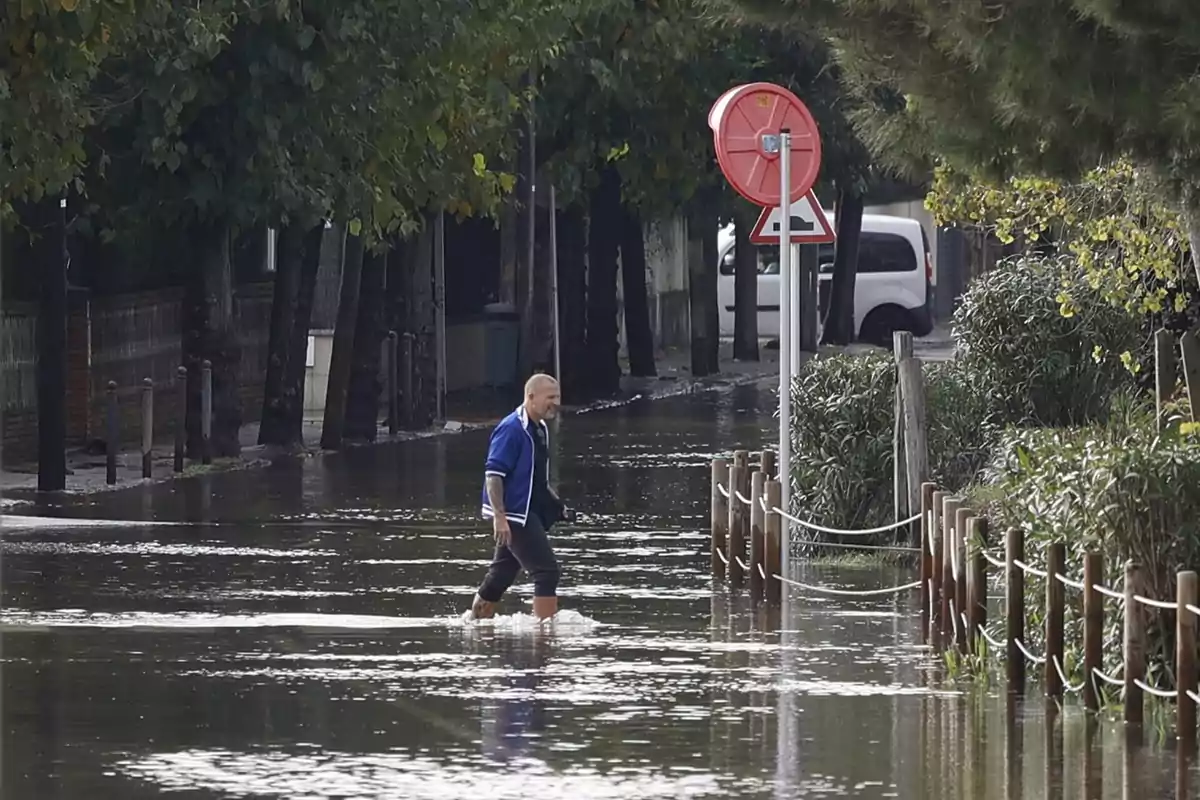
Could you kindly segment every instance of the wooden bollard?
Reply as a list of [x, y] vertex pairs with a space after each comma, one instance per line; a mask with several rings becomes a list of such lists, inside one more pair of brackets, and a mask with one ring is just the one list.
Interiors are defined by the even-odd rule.
[[1015, 562], [1024, 559], [1024, 531], [1014, 527], [1007, 530], [1006, 539], [1006, 665], [1010, 693], [1024, 694], [1026, 671], [1025, 656], [1016, 643], [1018, 639], [1024, 645], [1025, 610], [1024, 605], [1024, 572]]
[[212, 463], [212, 444], [213, 400], [212, 367], [211, 361], [205, 359], [202, 363], [201, 376], [201, 448], [202, 463], [206, 465]]
[[987, 560], [984, 555], [987, 544], [988, 520], [983, 517], [970, 517], [967, 524], [967, 539], [969, 556], [968, 601], [968, 645], [971, 653], [978, 653], [980, 649], [977, 642], [983, 637], [980, 631], [986, 626], [987, 614]]
[[771, 509], [765, 516], [764, 568], [766, 573], [766, 598], [769, 603], [777, 604], [781, 601], [782, 591], [782, 582], [774, 576], [781, 574], [783, 539], [782, 516], [773, 510], [780, 508], [782, 496], [782, 486], [778, 480], [770, 480], [765, 483], [766, 508]]
[[1124, 566], [1124, 618], [1123, 677], [1124, 681], [1123, 700], [1124, 721], [1128, 724], [1141, 725], [1144, 717], [1144, 692], [1134, 681], [1144, 679], [1146, 670], [1145, 612], [1141, 604], [1133, 598], [1140, 590], [1142, 583], [1142, 567], [1130, 559]]
[[760, 468], [768, 480], [777, 478], [777, 470], [776, 453], [771, 450], [763, 450], [761, 458], [761, 464]]
[[398, 369], [399, 348], [397, 332], [393, 330], [388, 332], [386, 349], [386, 378], [388, 398], [388, 425], [389, 435], [394, 437], [398, 434], [399, 418], [398, 393], [399, 392]]
[[1186, 692], [1197, 691], [1196, 649], [1196, 617], [1187, 607], [1197, 605], [1197, 573], [1193, 571], [1182, 571], [1177, 574], [1176, 651], [1177, 731], [1178, 741], [1190, 747], [1194, 743], [1196, 735], [1197, 713], [1196, 705]]
[[764, 552], [765, 516], [762, 503], [767, 475], [760, 469], [751, 475], [750, 503], [750, 589], [752, 598], [757, 601], [763, 597], [764, 580], [762, 572], [765, 568]]
[[972, 517], [973, 513], [970, 508], [960, 507], [956, 512], [954, 545], [956, 554], [955, 562], [956, 570], [956, 598], [957, 620], [960, 624], [957, 628], [956, 643], [961, 653], [967, 653], [969, 633], [965, 619], [968, 602], [967, 569], [967, 521]]
[[175, 428], [174, 456], [173, 469], [174, 473], [182, 473], [184, 469], [184, 461], [186, 445], [186, 435], [188, 396], [188, 369], [184, 366], [179, 366], [176, 372], [176, 382], [178, 409], [178, 417]]
[[1064, 688], [1055, 659], [1062, 665], [1064, 649], [1065, 590], [1063, 584], [1057, 579], [1056, 575], [1065, 573], [1065, 560], [1066, 548], [1063, 542], [1050, 543], [1047, 553], [1046, 580], [1045, 636], [1045, 655], [1044, 676], [1047, 696], [1053, 698], [1062, 698]]
[[731, 584], [739, 587], [745, 580], [745, 573], [739, 560], [743, 563], [746, 556], [746, 541], [749, 524], [749, 507], [738, 496], [739, 492], [743, 498], [748, 491], [749, 477], [749, 452], [744, 450], [734, 451], [734, 458], [729, 470], [729, 535], [728, 540], [729, 576]]
[[714, 579], [723, 580], [726, 573], [725, 564], [721, 556], [726, 549], [728, 518], [728, 501], [721, 490], [725, 485], [729, 471], [727, 459], [715, 457], [712, 462], [711, 531], [711, 569]]
[[1102, 584], [1104, 577], [1102, 556], [1098, 553], [1086, 553], [1084, 563], [1084, 668], [1085, 676], [1083, 694], [1086, 709], [1094, 712], [1100, 709], [1099, 679], [1095, 675], [1095, 670], [1101, 669], [1104, 619], [1103, 598], [1094, 586]]
[[949, 492], [935, 490], [931, 509], [930, 534], [933, 539], [933, 551], [931, 555], [931, 580], [932, 584], [931, 601], [931, 640], [936, 639], [938, 643], [944, 638], [940, 635], [945, 629], [945, 617], [942, 613], [942, 582], [943, 578], [942, 533], [942, 510], [945, 498], [950, 496]]
[[119, 432], [117, 386], [115, 381], [110, 380], [107, 384], [106, 399], [106, 484], [115, 485], [117, 478], [116, 474], [117, 454], [120, 446], [119, 441]]
[[942, 516], [942, 608], [944, 643], [947, 646], [957, 638], [956, 633], [962, 622], [958, 615], [961, 609], [957, 606], [957, 591], [954, 564], [956, 553], [954, 527], [957, 517], [957, 512], [961, 505], [961, 499], [955, 496], [949, 496], [943, 501]]
[[930, 516], [936, 484], [926, 481], [921, 488], [921, 535], [919, 540], [921, 549], [920, 569], [921, 591], [921, 626], [922, 640], [928, 644], [930, 634], [932, 577], [933, 564], [932, 545], [934, 538], [932, 534]]

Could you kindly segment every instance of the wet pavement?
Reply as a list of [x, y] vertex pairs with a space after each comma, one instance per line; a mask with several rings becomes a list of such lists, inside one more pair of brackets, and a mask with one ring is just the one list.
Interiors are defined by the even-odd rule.
[[[794, 590], [782, 627], [779, 614], [713, 588], [708, 573], [709, 460], [718, 453], [771, 441], [771, 391], [739, 387], [566, 417], [554, 438], [556, 482], [581, 518], [554, 533], [563, 574], [561, 620], [540, 631], [528, 615], [531, 586], [522, 579], [492, 625], [466, 625], [460, 620], [490, 557], [488, 528], [477, 518], [486, 431], [361, 449], [334, 456], [66, 501], [65, 507], [15, 506], [8, 512], [152, 523], [9, 529], [3, 543], [3, 798], [76, 798], [477, 798], [864, 798], [1163, 797], [1175, 795], [1175, 754], [1156, 744], [1127, 754], [1119, 729], [1105, 722], [1096, 733], [1073, 706], [1060, 715], [1035, 697], [1015, 708], [1000, 695], [942, 682], [934, 657], [920, 646], [915, 597], [818, 599]], [[907, 568], [797, 565], [796, 578], [846, 588], [877, 588], [911, 581]]]

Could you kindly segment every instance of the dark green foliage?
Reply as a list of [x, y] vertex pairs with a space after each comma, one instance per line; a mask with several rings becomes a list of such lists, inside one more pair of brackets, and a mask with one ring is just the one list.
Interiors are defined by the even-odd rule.
[[[960, 357], [983, 389], [993, 391], [999, 415], [1008, 423], [1048, 426], [1073, 425], [1104, 418], [1113, 392], [1132, 385], [1132, 377], [1120, 356], [1138, 349], [1139, 320], [1131, 313], [1108, 304], [1086, 281], [1071, 259], [1041, 260], [1029, 257], [1005, 262], [977, 279], [965, 294], [953, 320]], [[1064, 316], [1059, 298], [1066, 285], [1078, 308]]]
[[[961, 491], [976, 481], [1004, 427], [1073, 424], [1108, 418], [1113, 396], [1133, 389], [1133, 379], [1116, 355], [1117, 348], [1135, 346], [1136, 318], [1103, 302], [1094, 292], [1079, 291], [1079, 311], [1069, 319], [1060, 315], [1055, 297], [1072, 273], [1064, 262], [1024, 262], [1007, 264], [975, 282], [965, 295], [954, 322], [962, 353], [955, 361], [924, 364], [927, 403], [927, 432], [931, 478], [950, 491]], [[869, 528], [892, 522], [893, 507], [893, 438], [895, 369], [891, 355], [876, 354], [841, 355], [812, 362], [794, 386], [793, 473], [797, 509], [817, 523], [840, 528]], [[1098, 362], [1094, 357], [1096, 342], [1110, 349]]]

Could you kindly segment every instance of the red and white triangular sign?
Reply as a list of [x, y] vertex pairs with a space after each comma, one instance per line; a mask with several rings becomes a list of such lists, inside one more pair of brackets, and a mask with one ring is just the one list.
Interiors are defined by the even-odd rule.
[[[809, 244], [834, 242], [836, 238], [827, 216], [821, 208], [814, 192], [810, 189], [808, 194], [791, 204], [791, 243], [805, 243]], [[765, 208], [750, 235], [750, 242], [761, 245], [779, 244], [781, 223], [780, 207]]]

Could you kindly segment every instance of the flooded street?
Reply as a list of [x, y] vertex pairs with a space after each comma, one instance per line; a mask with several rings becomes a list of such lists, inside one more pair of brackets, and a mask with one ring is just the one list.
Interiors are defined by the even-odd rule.
[[[725, 450], [769, 446], [775, 430], [771, 390], [741, 387], [565, 417], [553, 439], [555, 480], [580, 519], [552, 532], [561, 565], [562, 614], [552, 630], [538, 630], [528, 615], [532, 588], [523, 575], [492, 625], [460, 621], [491, 557], [490, 529], [478, 515], [487, 431], [356, 450], [333, 457], [77, 500], [62, 508], [15, 508], [12, 512], [150, 522], [7, 531], [3, 546], [4, 800], [79, 798], [452, 798], [859, 798], [1175, 797], [1176, 754], [1156, 744], [1127, 754], [1119, 728], [1104, 722], [1093, 736], [1076, 706], [1048, 712], [1033, 683], [1028, 701], [1012, 711], [993, 683], [986, 691], [945, 683], [920, 639], [917, 597], [819, 598], [793, 588], [785, 619], [711, 586], [708, 549], [710, 459]], [[847, 588], [883, 588], [913, 580], [911, 568], [796, 565], [800, 580]]]

